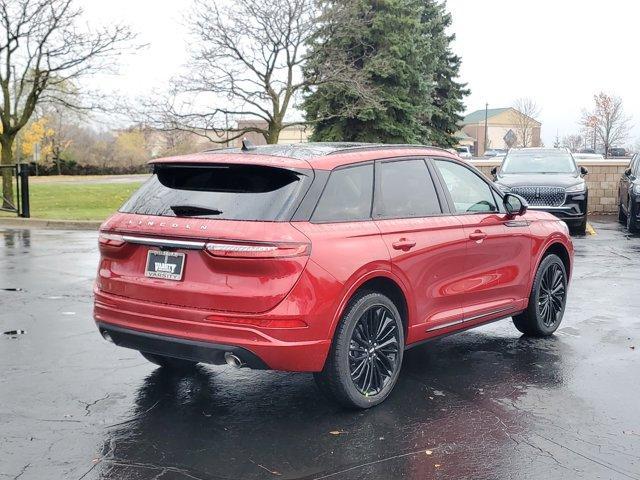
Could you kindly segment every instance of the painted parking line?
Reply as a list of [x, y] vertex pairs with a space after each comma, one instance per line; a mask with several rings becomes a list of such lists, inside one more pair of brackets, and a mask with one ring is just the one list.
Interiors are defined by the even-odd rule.
[[587, 235], [597, 235], [597, 233], [596, 231], [590, 223], [587, 223], [586, 230]]

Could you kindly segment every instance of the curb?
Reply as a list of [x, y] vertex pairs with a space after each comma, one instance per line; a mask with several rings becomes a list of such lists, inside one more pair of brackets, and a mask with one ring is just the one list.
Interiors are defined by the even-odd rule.
[[69, 230], [98, 230], [103, 221], [86, 221], [60, 220], [16, 218], [0, 218], [0, 227], [33, 228]]

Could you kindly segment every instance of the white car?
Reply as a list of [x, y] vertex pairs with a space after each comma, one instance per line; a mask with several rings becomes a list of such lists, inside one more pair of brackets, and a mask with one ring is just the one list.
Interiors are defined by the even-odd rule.
[[472, 158], [472, 154], [469, 146], [460, 146], [456, 148], [456, 149], [458, 156], [463, 159]]

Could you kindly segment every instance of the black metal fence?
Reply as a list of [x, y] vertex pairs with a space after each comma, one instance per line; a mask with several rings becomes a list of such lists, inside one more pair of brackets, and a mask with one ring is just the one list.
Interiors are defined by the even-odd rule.
[[29, 171], [28, 164], [18, 164], [14, 165], [0, 165], [0, 176], [3, 185], [5, 176], [9, 176], [13, 195], [9, 195], [2, 187], [2, 193], [0, 196], [0, 210], [15, 213], [20, 217], [30, 218], [29, 188]]

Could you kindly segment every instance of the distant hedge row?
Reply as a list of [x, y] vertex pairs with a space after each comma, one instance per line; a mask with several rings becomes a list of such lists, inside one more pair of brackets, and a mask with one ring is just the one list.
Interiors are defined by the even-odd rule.
[[[147, 164], [127, 166], [104, 166], [80, 164], [73, 161], [60, 161], [60, 173], [56, 164], [49, 163], [43, 164], [38, 164], [37, 169], [38, 176], [47, 176], [60, 174], [65, 175], [108, 175], [135, 174], [146, 173], [150, 172], [150, 168]], [[34, 161], [29, 164], [29, 175], [36, 175], [36, 165]]]

